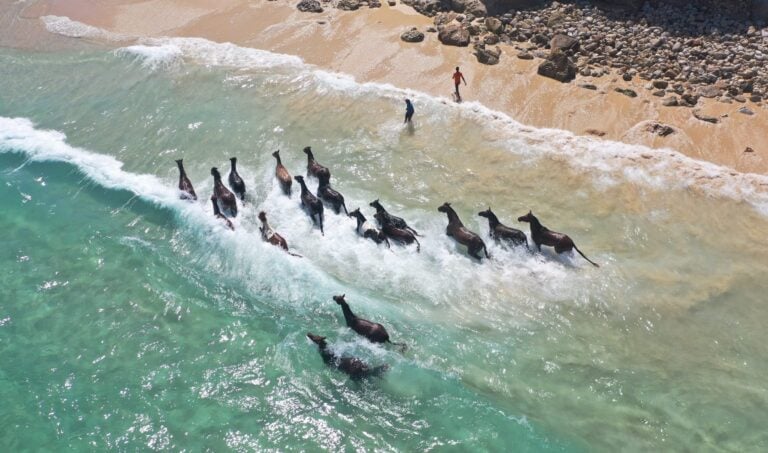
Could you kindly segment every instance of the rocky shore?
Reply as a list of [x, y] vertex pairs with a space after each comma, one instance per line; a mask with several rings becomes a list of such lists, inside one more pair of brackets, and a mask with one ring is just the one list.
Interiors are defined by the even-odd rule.
[[[664, 107], [695, 107], [701, 98], [713, 98], [725, 103], [762, 103], [768, 92], [768, 6], [761, 12], [758, 0], [707, 1], [682, 3], [669, 2], [605, 1], [597, 3], [578, 1], [567, 3], [526, 1], [436, 0], [400, 0], [422, 14], [434, 17], [434, 25], [424, 31], [438, 33], [438, 39], [445, 45], [470, 46], [480, 63], [494, 65], [503, 57], [500, 42], [512, 46], [515, 54], [507, 57], [542, 60], [537, 74], [566, 82], [576, 79], [616, 74], [628, 82], [639, 78]], [[339, 0], [336, 4], [323, 2], [341, 9], [354, 9], [363, 5], [374, 7], [380, 6], [377, 1]], [[421, 42], [423, 35], [417, 30], [406, 30], [401, 38], [408, 42]], [[632, 88], [623, 88], [616, 91], [631, 97], [637, 96]], [[587, 79], [579, 83], [585, 89], [594, 89]], [[511, 9], [510, 5], [531, 5], [529, 9]], [[317, 5], [322, 4], [317, 0], [302, 0]], [[740, 111], [750, 115], [749, 107]]]

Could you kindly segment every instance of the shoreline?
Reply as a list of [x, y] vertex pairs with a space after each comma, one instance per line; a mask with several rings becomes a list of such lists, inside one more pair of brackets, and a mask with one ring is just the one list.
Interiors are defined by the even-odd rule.
[[[727, 104], [705, 98], [694, 110], [684, 107], [663, 107], [640, 80], [626, 82], [615, 73], [596, 77], [578, 77], [572, 83], [563, 83], [537, 75], [537, 67], [542, 60], [524, 60], [516, 58], [517, 46], [501, 44], [502, 58], [498, 65], [481, 65], [467, 48], [445, 46], [438, 41], [436, 33], [425, 33], [426, 39], [418, 44], [400, 41], [400, 33], [413, 27], [423, 30], [433, 25], [433, 20], [402, 4], [350, 11], [328, 8], [322, 13], [301, 13], [292, 3], [261, 0], [254, 2], [239, 0], [181, 2], [173, 0], [111, 0], [94, 6], [85, 1], [42, 0], [23, 8], [22, 17], [33, 20], [46, 15], [58, 15], [114, 32], [128, 35], [198, 37], [297, 56], [318, 68], [351, 75], [358, 82], [387, 83], [401, 88], [421, 91], [434, 96], [449, 97], [453, 90], [451, 78], [454, 66], [460, 66], [468, 82], [461, 90], [465, 101], [477, 101], [488, 107], [506, 113], [517, 122], [534, 127], [564, 129], [572, 133], [656, 148], [671, 148], [690, 157], [722, 165], [743, 173], [768, 174], [768, 112], [764, 105], [746, 104], [755, 113], [747, 116], [737, 111], [745, 104]], [[693, 117], [693, 110], [720, 120], [717, 125]], [[616, 88], [631, 88], [639, 95], [634, 99], [617, 92]], [[672, 126], [674, 132], [663, 137], [657, 124]], [[581, 84], [594, 85], [594, 90], [582, 88]]]

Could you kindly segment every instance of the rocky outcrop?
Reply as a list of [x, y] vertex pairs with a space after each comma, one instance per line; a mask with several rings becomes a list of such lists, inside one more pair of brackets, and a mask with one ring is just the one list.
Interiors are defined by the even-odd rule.
[[424, 33], [420, 32], [415, 26], [409, 30], [406, 31], [401, 34], [401, 40], [407, 42], [414, 43], [423, 41], [425, 37]]
[[579, 50], [579, 41], [575, 38], [565, 35], [561, 34], [557, 34], [552, 37], [549, 44], [551, 49], [557, 49], [562, 51], [567, 54], [572, 55]]
[[410, 6], [419, 13], [429, 17], [435, 16], [437, 13], [451, 10], [451, 0], [400, 0], [404, 4]]
[[465, 47], [469, 45], [470, 41], [470, 34], [467, 28], [463, 24], [456, 22], [452, 22], [442, 27], [442, 29], [439, 28], [438, 37], [440, 42], [446, 45]]
[[559, 50], [555, 50], [550, 55], [547, 60], [540, 64], [537, 71], [539, 75], [557, 80], [561, 82], [569, 82], [575, 78], [577, 70], [576, 65], [570, 60], [566, 54]]
[[304, 12], [310, 12], [319, 13], [323, 12], [323, 8], [318, 0], [301, 0], [297, 5], [297, 10]]
[[485, 46], [485, 44], [480, 43], [475, 45], [474, 53], [478, 61], [483, 64], [489, 65], [493, 65], [498, 64], [501, 54], [501, 50], [497, 45], [493, 48], [489, 48]]
[[485, 17], [487, 14], [487, 9], [484, 3], [480, 0], [450, 0], [451, 10], [457, 12], [462, 13], [466, 13], [471, 14], [476, 17]]

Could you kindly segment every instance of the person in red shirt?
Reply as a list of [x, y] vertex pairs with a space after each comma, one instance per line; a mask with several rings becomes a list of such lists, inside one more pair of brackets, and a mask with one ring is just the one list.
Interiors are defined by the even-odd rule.
[[459, 91], [459, 86], [462, 80], [464, 83], [466, 87], [466, 81], [464, 78], [463, 74], [460, 72], [459, 67], [456, 67], [456, 70], [452, 77], [453, 77], [454, 82], [455, 86], [455, 90], [456, 100], [460, 102], [461, 98]]

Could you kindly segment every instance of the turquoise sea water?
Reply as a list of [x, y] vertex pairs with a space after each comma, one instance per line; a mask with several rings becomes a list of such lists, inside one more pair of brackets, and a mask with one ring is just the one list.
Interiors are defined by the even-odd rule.
[[[83, 43], [57, 53], [0, 49], [0, 221], [4, 233], [0, 255], [0, 419], [2, 451], [107, 449], [238, 450], [677, 451], [763, 451], [766, 447], [768, 349], [765, 345], [768, 245], [764, 178], [731, 173], [660, 151], [572, 137], [562, 132], [527, 128], [472, 103], [459, 105], [387, 86], [365, 85], [303, 65], [298, 59], [194, 40], [160, 40], [129, 47]], [[423, 233], [422, 251], [394, 246], [391, 251], [356, 237], [352, 220], [326, 210], [326, 234], [322, 237], [298, 206], [298, 195], [283, 197], [273, 178], [275, 148], [292, 174], [303, 174], [306, 161], [300, 150], [309, 144], [332, 173], [334, 187], [372, 219], [368, 203], [376, 198]], [[569, 233], [583, 252], [603, 266], [597, 270], [578, 257], [535, 255], [494, 245], [478, 212], [489, 206], [511, 227], [530, 208], [549, 227]], [[250, 196], [230, 233], [210, 215], [211, 166], [219, 166], [226, 175], [230, 156], [236, 156]], [[325, 366], [306, 332], [326, 335], [335, 350], [391, 367], [383, 377], [358, 383]], [[348, 330], [331, 296], [344, 293], [358, 315], [386, 324], [394, 340], [410, 345], [405, 353], [367, 343]], [[493, 260], [475, 263], [443, 233], [447, 221], [436, 207], [450, 200], [467, 226], [486, 238]], [[293, 258], [260, 241], [256, 214], [262, 209], [301, 258]], [[178, 201], [174, 159], [183, 158], [201, 202]], [[402, 127], [403, 97], [416, 100], [415, 128]]]

